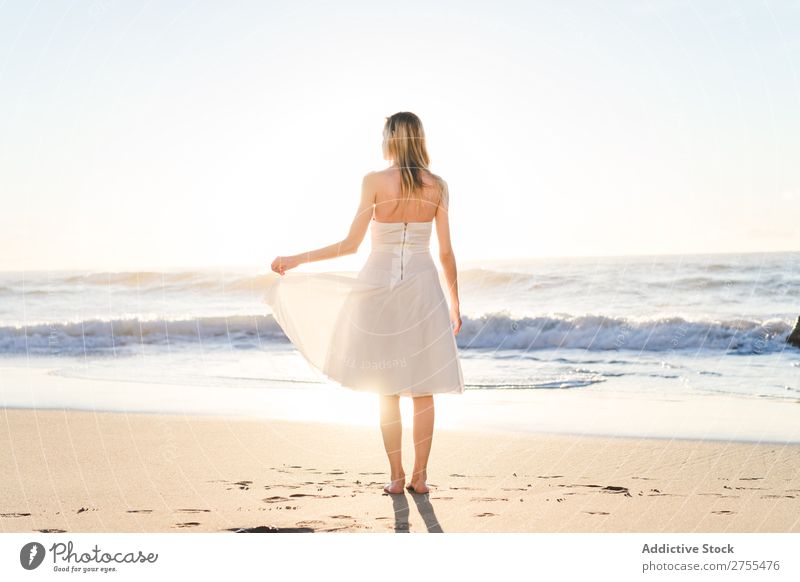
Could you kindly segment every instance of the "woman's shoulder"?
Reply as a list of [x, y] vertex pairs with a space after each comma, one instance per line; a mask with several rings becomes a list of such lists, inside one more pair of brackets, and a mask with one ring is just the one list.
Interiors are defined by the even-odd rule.
[[431, 173], [428, 169], [428, 173], [434, 181], [439, 187], [440, 190], [444, 190], [447, 186], [447, 182], [439, 175], [432, 172]]
[[[400, 169], [392, 167], [369, 172], [364, 176], [365, 183], [369, 183], [376, 191], [378, 197], [387, 196], [394, 198], [400, 190]], [[423, 169], [422, 176], [423, 185], [421, 196], [437, 206], [443, 203], [444, 207], [449, 207], [449, 190], [447, 182], [440, 176], [427, 169]]]
[[[401, 170], [397, 167], [393, 167], [392, 166], [374, 170], [368, 171], [366, 175], [394, 176], [398, 175]], [[436, 174], [428, 168], [422, 168], [424, 176], [428, 176], [437, 179], [442, 179], [441, 176]]]
[[433, 184], [433, 190], [438, 197], [440, 201], [442, 200], [446, 201], [448, 197], [448, 185], [446, 181], [439, 175], [434, 173], [429, 170], [426, 170], [427, 173], [432, 180]]
[[[399, 168], [392, 167], [391, 167], [370, 171], [365, 175], [365, 178], [372, 177], [380, 179], [398, 179], [400, 171]], [[429, 184], [435, 184], [439, 190], [446, 188], [447, 184], [445, 180], [440, 175], [436, 174], [429, 169], [426, 168], [422, 170], [423, 179], [427, 179]]]

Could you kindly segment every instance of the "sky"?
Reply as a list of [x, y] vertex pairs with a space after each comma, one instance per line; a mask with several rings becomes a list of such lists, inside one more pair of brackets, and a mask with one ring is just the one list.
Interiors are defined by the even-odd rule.
[[[275, 256], [293, 254], [334, 243], [345, 236], [357, 208], [363, 174], [388, 166], [380, 151], [384, 119], [396, 111], [413, 111], [424, 123], [432, 169], [450, 185], [452, 242], [459, 261], [540, 257], [783, 251], [800, 250], [800, 3], [789, 1], [678, 1], [308, 2], [165, 2], [82, 0], [0, 2], [0, 270], [138, 270], [229, 266], [266, 269]], [[369, 249], [365, 239], [358, 256], [331, 262], [348, 268]]]

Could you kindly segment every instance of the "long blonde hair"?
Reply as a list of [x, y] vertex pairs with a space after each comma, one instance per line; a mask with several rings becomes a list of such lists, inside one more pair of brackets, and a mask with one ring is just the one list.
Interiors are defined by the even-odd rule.
[[426, 146], [424, 129], [421, 121], [418, 116], [410, 112], [398, 112], [386, 118], [383, 133], [388, 154], [397, 164], [401, 172], [401, 189], [403, 201], [408, 201], [414, 198], [420, 201], [422, 189], [428, 184], [423, 180], [423, 170], [427, 170], [439, 186], [440, 199], [446, 202], [447, 192], [447, 186], [443, 179], [430, 171], [428, 167], [430, 162]]

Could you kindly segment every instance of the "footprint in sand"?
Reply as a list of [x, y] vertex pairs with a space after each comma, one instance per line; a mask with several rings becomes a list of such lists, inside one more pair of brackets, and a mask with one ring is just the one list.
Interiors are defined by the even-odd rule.
[[610, 515], [610, 513], [609, 512], [599, 511], [582, 511], [585, 513], [592, 515]]
[[81, 507], [75, 512], [80, 514], [87, 511], [98, 511], [97, 508], [92, 508]]
[[770, 494], [768, 495], [762, 495], [761, 498], [764, 499], [771, 499], [786, 498], [793, 499], [796, 497], [793, 495], [784, 495], [774, 494]]
[[[350, 525], [326, 528], [319, 531], [326, 532], [347, 531], [351, 531], [367, 529], [371, 529], [371, 527], [362, 524], [354, 523]], [[396, 531], [400, 531], [398, 528]]]
[[258, 526], [254, 527], [232, 528], [223, 531], [227, 531], [235, 533], [313, 533], [315, 529], [308, 527], [282, 528], [271, 526]]
[[628, 488], [620, 486], [605, 486], [600, 490], [604, 492], [615, 493], [622, 493], [626, 496], [630, 497], [631, 496]]
[[578, 487], [594, 488], [598, 489], [602, 492], [615, 494], [620, 493], [627, 497], [632, 497], [627, 487], [619, 486], [602, 486], [594, 484], [558, 484], [558, 487], [565, 487], [569, 488]]
[[496, 516], [498, 515], [490, 512], [485, 512], [483, 513], [473, 515], [476, 517], [485, 517]]
[[340, 523], [327, 527], [322, 528], [320, 531], [328, 532], [341, 531], [347, 531], [368, 529], [372, 529], [371, 526], [358, 522], [354, 517], [347, 515], [333, 515], [329, 518], [340, 520], [348, 520], [350, 523]]
[[474, 497], [469, 500], [475, 502], [481, 502], [481, 501], [485, 502], [500, 501], [508, 501], [508, 498], [504, 498], [482, 497]]
[[241, 490], [248, 490], [250, 486], [254, 482], [246, 480], [236, 482], [232, 484], [236, 486]]
[[0, 513], [0, 517], [8, 518], [23, 517], [31, 516], [31, 514], [29, 513]]
[[176, 523], [174, 527], [184, 528], [189, 527], [195, 527], [200, 525], [200, 523], [198, 522], [185, 522], [183, 523]]
[[133, 510], [128, 510], [127, 513], [151, 513], [154, 511], [151, 509], [137, 509]]
[[[680, 497], [685, 495], [675, 494], [665, 493], [660, 491], [659, 489], [650, 489], [650, 493], [649, 491], [647, 495], [650, 496], [673, 496]], [[642, 495], [641, 491], [638, 495]]]
[[66, 533], [66, 530], [58, 529], [42, 529], [38, 530], [35, 530], [41, 533]]
[[715, 511], [711, 511], [712, 514], [723, 515], [731, 515], [735, 513], [735, 512], [727, 510], [719, 510]]
[[206, 509], [177, 509], [176, 511], [180, 512], [189, 513], [202, 513], [209, 512], [212, 510]]
[[[451, 477], [466, 478], [492, 478], [495, 476], [491, 475], [469, 475], [454, 473], [455, 474], [450, 474]], [[516, 476], [516, 474], [513, 475]]]
[[279, 496], [274, 496], [266, 498], [265, 498], [261, 501], [263, 501], [267, 503], [276, 503], [286, 501], [288, 501], [288, 498]]

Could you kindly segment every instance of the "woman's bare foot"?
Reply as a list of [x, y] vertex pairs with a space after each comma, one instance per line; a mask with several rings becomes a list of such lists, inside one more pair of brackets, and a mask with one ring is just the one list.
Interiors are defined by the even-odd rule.
[[398, 494], [403, 492], [405, 485], [405, 475], [402, 475], [397, 478], [392, 480], [383, 487], [383, 492], [390, 494]]
[[429, 489], [426, 483], [427, 478], [426, 471], [419, 471], [413, 473], [412, 478], [409, 484], [408, 488], [414, 492], [422, 494], [423, 493], [428, 493]]

